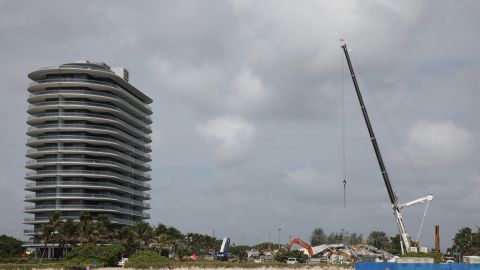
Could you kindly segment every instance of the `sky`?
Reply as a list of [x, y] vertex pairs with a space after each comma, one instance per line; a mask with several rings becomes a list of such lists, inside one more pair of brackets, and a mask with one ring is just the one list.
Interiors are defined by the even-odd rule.
[[[307, 239], [317, 226], [328, 233], [346, 230], [367, 236], [370, 231], [381, 230], [392, 236], [397, 232], [396, 224], [339, 42], [340, 37], [347, 41], [367, 107], [394, 187], [403, 203], [431, 193], [435, 198], [429, 205], [420, 238], [422, 245], [433, 247], [435, 223], [440, 226], [442, 249], [448, 248], [458, 228], [480, 226], [480, 180], [478, 148], [480, 141], [480, 95], [478, 79], [480, 72], [480, 2], [471, 0], [449, 1], [307, 1], [258, 0], [164, 1], [10, 1], [0, 0], [0, 118], [2, 129], [0, 144], [0, 232], [22, 238], [23, 229], [25, 185], [27, 97], [28, 73], [44, 66], [53, 66], [77, 60], [88, 60], [127, 68], [130, 73], [130, 82], [153, 99], [153, 149], [150, 223], [174, 226], [184, 232], [196, 232], [231, 238], [237, 245], [268, 241], [286, 243], [291, 236]], [[416, 240], [426, 205], [417, 205], [403, 210], [408, 233]], [[344, 167], [347, 183], [345, 208], [343, 193]]]

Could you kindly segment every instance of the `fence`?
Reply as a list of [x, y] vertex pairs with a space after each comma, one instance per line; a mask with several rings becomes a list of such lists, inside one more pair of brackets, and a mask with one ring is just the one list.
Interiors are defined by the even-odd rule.
[[480, 270], [480, 264], [459, 264], [455, 263], [441, 264], [412, 263], [384, 263], [362, 262], [358, 262], [355, 266], [355, 270]]

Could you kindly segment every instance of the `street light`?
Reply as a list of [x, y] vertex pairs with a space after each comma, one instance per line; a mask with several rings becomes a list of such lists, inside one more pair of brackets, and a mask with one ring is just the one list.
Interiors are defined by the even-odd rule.
[[279, 252], [281, 247], [280, 245], [281, 239], [281, 234], [280, 234], [282, 229], [280, 228], [278, 228], [278, 238]]

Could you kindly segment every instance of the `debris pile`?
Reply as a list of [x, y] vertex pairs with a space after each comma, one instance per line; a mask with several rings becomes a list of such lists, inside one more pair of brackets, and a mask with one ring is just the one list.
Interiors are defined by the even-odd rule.
[[[353, 245], [335, 244], [331, 244], [329, 245], [321, 245], [312, 247], [314, 253], [311, 258], [311, 262], [322, 262], [338, 264], [348, 263], [356, 261], [387, 261], [394, 257], [388, 252], [374, 247], [370, 245], [364, 244]], [[309, 252], [304, 248], [300, 248], [306, 255]]]

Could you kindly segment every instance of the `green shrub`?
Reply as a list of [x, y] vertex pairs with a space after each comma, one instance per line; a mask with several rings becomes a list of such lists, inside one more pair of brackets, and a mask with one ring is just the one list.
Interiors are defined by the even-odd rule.
[[425, 257], [434, 259], [434, 263], [442, 263], [443, 261], [443, 256], [442, 254], [437, 252], [425, 253], [420, 252], [418, 253], [406, 253], [400, 256], [403, 257], [420, 257], [424, 258]]
[[118, 261], [121, 257], [125, 250], [123, 246], [116, 244], [110, 245], [80, 245], [73, 248], [67, 255], [68, 265], [90, 265], [94, 264], [98, 266], [116, 266]]
[[299, 250], [290, 250], [292, 251], [282, 252], [278, 252], [274, 257], [274, 258], [277, 262], [281, 262], [286, 263], [286, 262], [288, 259], [289, 258], [296, 258], [299, 263], [305, 263], [308, 259], [308, 255]]
[[139, 251], [130, 256], [127, 263], [126, 263], [125, 267], [132, 268], [143, 268], [158, 267], [162, 267], [167, 266], [173, 263], [173, 261], [167, 258], [162, 256], [155, 252], [150, 250], [142, 250], [144, 251]]
[[22, 242], [18, 240], [15, 238], [5, 235], [0, 235], [0, 259], [20, 258], [22, 251]]

